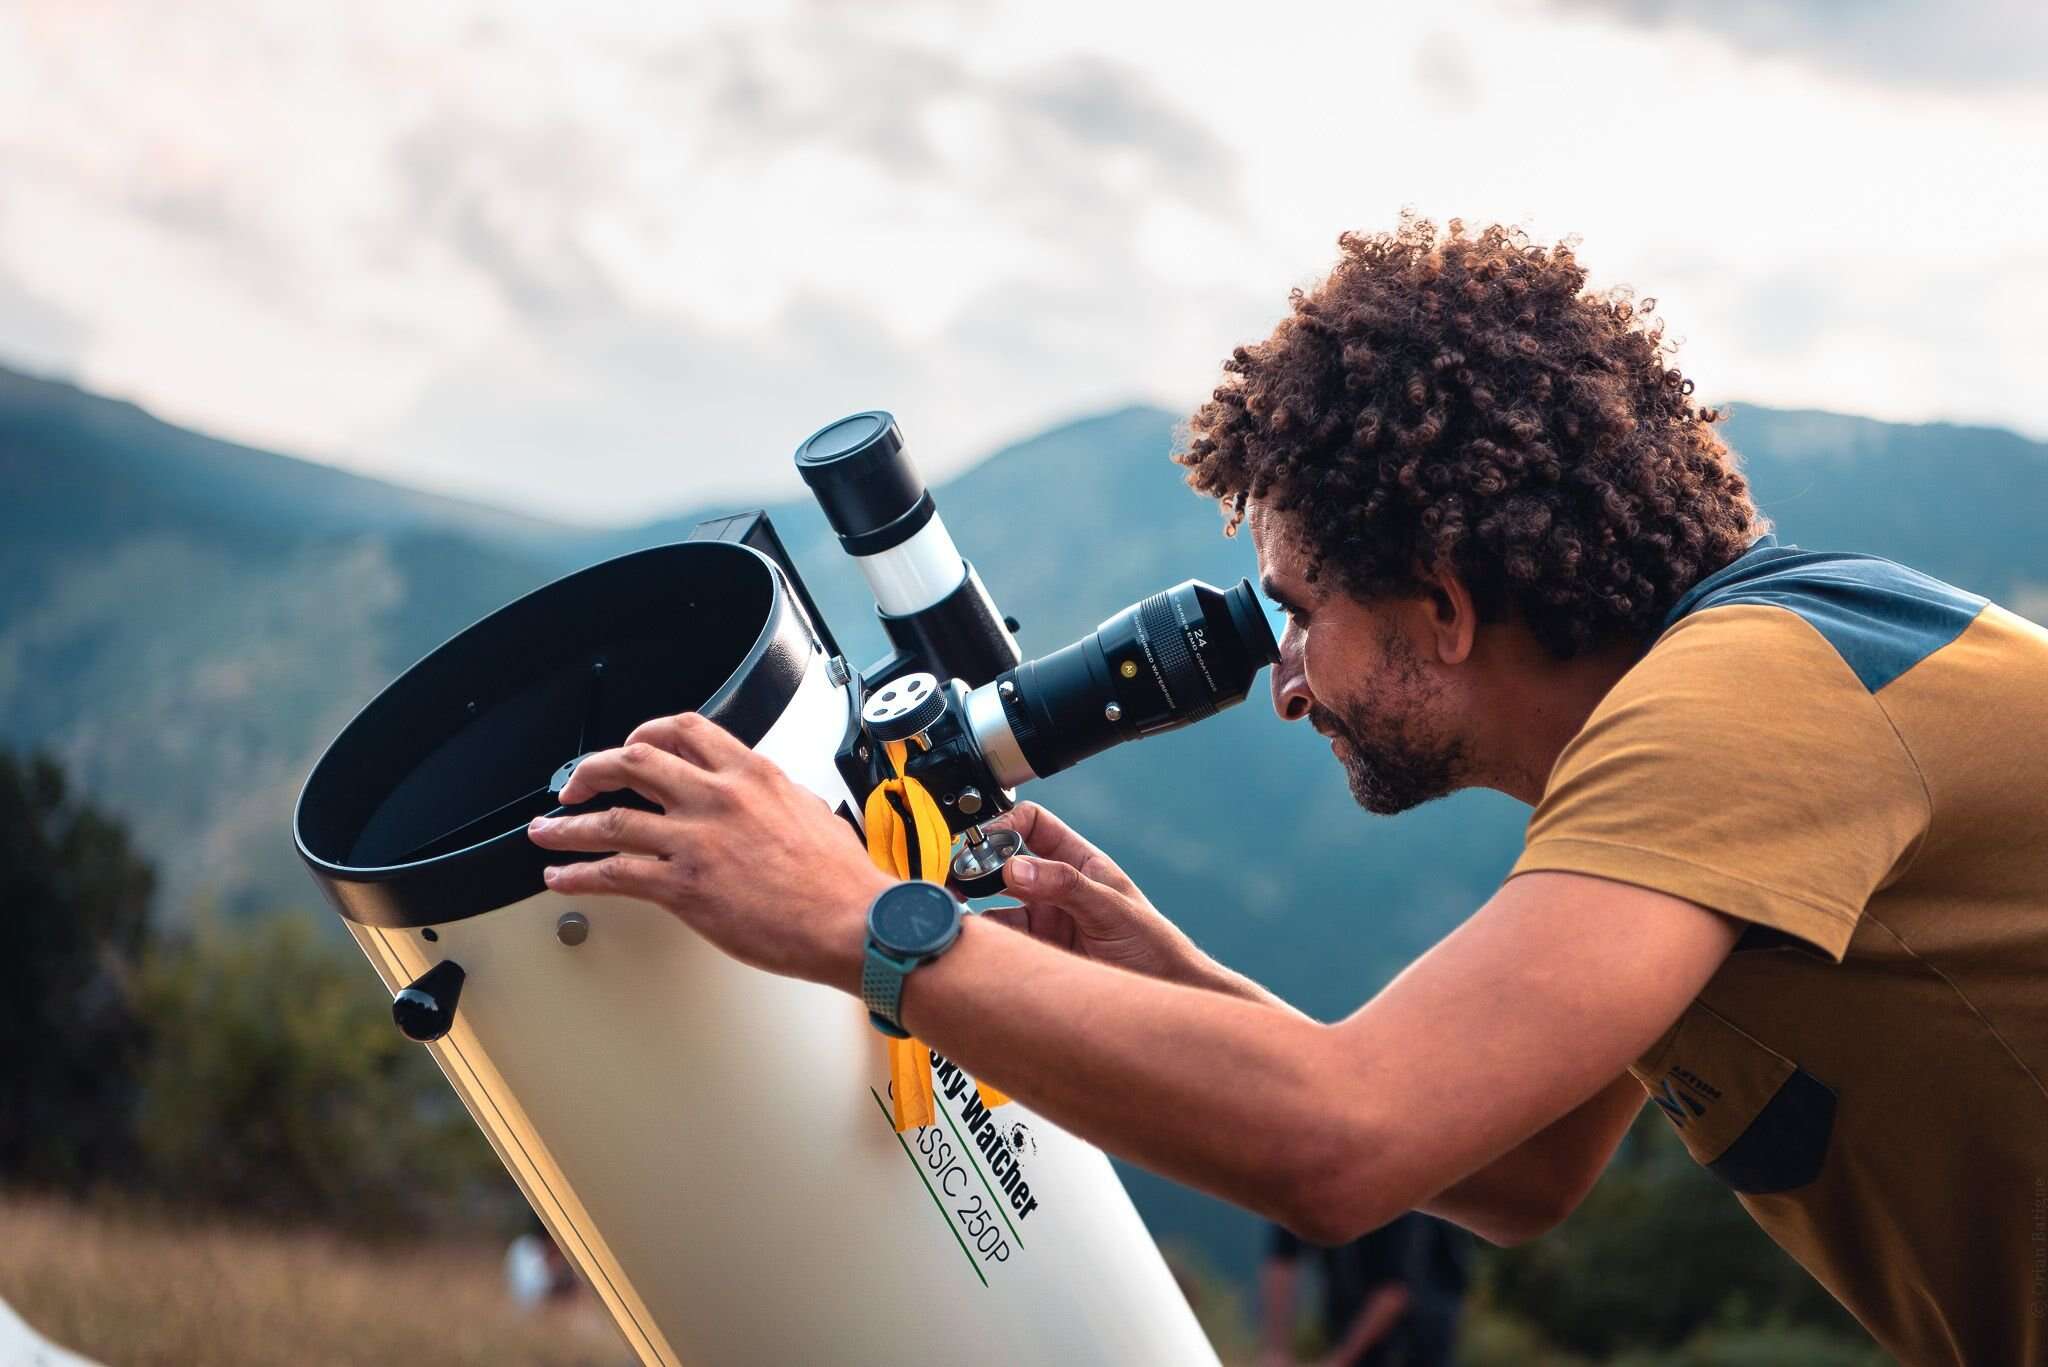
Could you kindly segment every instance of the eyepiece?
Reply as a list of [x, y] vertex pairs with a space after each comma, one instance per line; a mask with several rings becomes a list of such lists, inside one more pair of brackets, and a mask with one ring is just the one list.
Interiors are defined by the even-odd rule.
[[1003, 786], [1050, 775], [1118, 743], [1190, 724], [1244, 700], [1259, 669], [1278, 661], [1278, 645], [1248, 579], [1225, 591], [1193, 579], [1138, 602], [1104, 622], [1097, 631], [1052, 654], [1014, 667], [970, 695], [965, 713], [986, 758]]

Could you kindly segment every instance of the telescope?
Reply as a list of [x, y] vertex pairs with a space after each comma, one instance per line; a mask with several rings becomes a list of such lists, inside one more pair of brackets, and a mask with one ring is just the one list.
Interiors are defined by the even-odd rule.
[[[429, 1050], [529, 1202], [645, 1364], [897, 1363], [907, 1357], [1015, 1363], [1214, 1363], [1214, 1354], [1104, 1155], [1015, 1100], [993, 1104], [954, 1062], [933, 1053], [933, 1123], [897, 1134], [883, 1040], [851, 997], [737, 965], [659, 908], [617, 897], [566, 897], [545, 889], [541, 870], [572, 855], [538, 849], [525, 835], [531, 818], [565, 812], [557, 798], [579, 762], [655, 716], [701, 712], [861, 827], [867, 796], [901, 769], [935, 796], [954, 843], [943, 877], [970, 899], [998, 891], [1019, 837], [986, 824], [1014, 805], [1017, 789], [1118, 744], [1190, 724], [1240, 701], [1278, 648], [1248, 581], [1225, 590], [1188, 580], [1121, 610], [1087, 636], [1033, 661], [949, 533], [891, 415], [875, 410], [830, 423], [799, 445], [794, 463], [871, 592], [890, 650], [864, 670], [850, 667], [768, 516], [756, 511], [704, 521], [686, 541], [636, 552], [572, 573], [486, 616], [422, 658], [361, 710], [312, 768], [294, 814], [296, 850], [393, 997], [394, 1024]], [[600, 795], [575, 811], [645, 802], [623, 791]]]

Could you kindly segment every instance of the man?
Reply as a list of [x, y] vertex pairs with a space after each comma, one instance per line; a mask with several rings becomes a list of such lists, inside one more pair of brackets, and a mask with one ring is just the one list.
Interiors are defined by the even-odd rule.
[[[1252, 532], [1266, 589], [1290, 614], [1272, 684], [1276, 711], [1325, 733], [1362, 806], [1393, 813], [1466, 786], [1494, 787], [1534, 806], [1523, 854], [1494, 896], [1348, 1019], [1323, 1025], [1202, 955], [1099, 850], [1033, 806], [1013, 818], [1041, 858], [1010, 866], [1025, 930], [971, 917], [945, 951], [897, 981], [892, 1019], [964, 1067], [1101, 1147], [1332, 1244], [1422, 1208], [1504, 1243], [1548, 1230], [1589, 1191], [1647, 1092], [1755, 1218], [1907, 1364], [2048, 1362], [2048, 738], [2048, 633], [1972, 596], [1887, 562], [1777, 547], [1660, 338], [1623, 299], [1589, 293], [1574, 254], [1495, 226], [1475, 235], [1408, 218], [1394, 233], [1343, 237], [1340, 263], [1263, 342], [1236, 350], [1178, 460]], [[699, 716], [656, 719], [578, 768], [563, 802], [630, 786], [661, 806], [537, 824], [545, 847], [622, 853], [549, 871], [557, 891], [629, 895], [661, 904], [743, 962], [858, 992], [871, 902], [889, 886], [822, 803]]]
[[[1356, 1240], [1319, 1251], [1323, 1336], [1329, 1350], [1318, 1361], [1322, 1367], [1450, 1367], [1460, 1304], [1468, 1282], [1467, 1253], [1462, 1236], [1443, 1223], [1412, 1211]], [[1260, 1274], [1261, 1319], [1264, 1345], [1261, 1361], [1267, 1367], [1294, 1362], [1295, 1300], [1304, 1246], [1296, 1235], [1276, 1224]]]

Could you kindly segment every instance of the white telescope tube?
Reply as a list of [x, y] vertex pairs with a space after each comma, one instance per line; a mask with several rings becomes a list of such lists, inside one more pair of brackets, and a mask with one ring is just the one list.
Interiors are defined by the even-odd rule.
[[835, 760], [852, 705], [782, 578], [758, 552], [727, 542], [661, 546], [569, 576], [485, 619], [416, 664], [341, 733], [309, 778], [294, 823], [300, 855], [389, 989], [411, 991], [451, 964], [462, 973], [428, 1048], [527, 1198], [645, 1364], [824, 1364], [893, 1367], [909, 1362], [1125, 1367], [1134, 1364], [1216, 1365], [1215, 1354], [1104, 1155], [1016, 1101], [986, 1110], [974, 1083], [949, 1060], [934, 1060], [935, 1124], [898, 1135], [888, 1113], [888, 1053], [859, 1002], [824, 987], [755, 971], [718, 952], [667, 911], [625, 898], [568, 898], [547, 890], [524, 823], [553, 802], [545, 780], [571, 749], [613, 745], [649, 714], [700, 709], [834, 807], [860, 812]]

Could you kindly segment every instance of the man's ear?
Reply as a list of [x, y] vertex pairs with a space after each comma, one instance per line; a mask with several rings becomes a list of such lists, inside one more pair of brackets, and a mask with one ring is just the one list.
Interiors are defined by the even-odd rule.
[[1428, 628], [1433, 635], [1436, 657], [1441, 664], [1460, 665], [1469, 657], [1474, 645], [1479, 618], [1472, 595], [1455, 572], [1447, 569], [1423, 569], [1419, 572], [1424, 588], [1424, 601], [1428, 611]]

